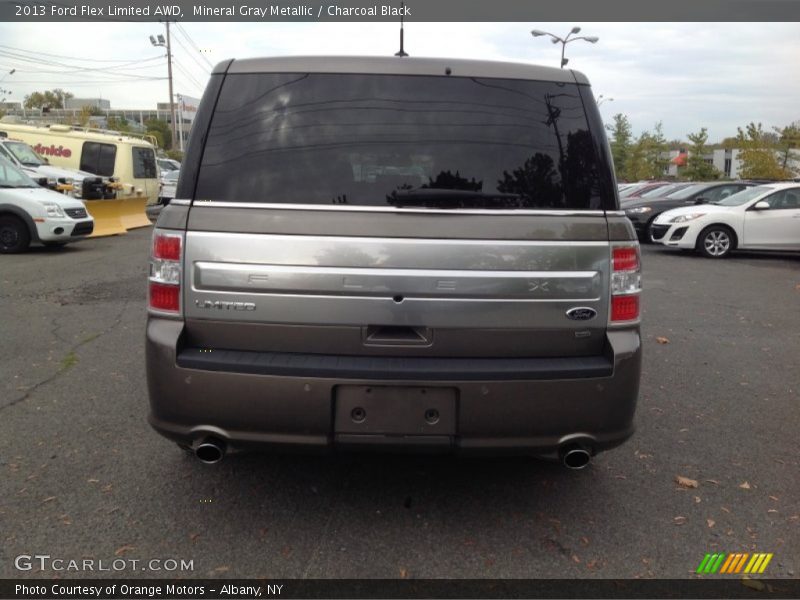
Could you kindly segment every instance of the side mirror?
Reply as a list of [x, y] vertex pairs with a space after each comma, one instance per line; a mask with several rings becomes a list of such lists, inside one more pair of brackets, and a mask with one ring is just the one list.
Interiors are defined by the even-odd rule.
[[771, 207], [770, 206], [768, 202], [764, 200], [757, 202], [752, 208], [755, 210], [767, 210]]
[[707, 198], [703, 197], [698, 197], [694, 202], [695, 206], [696, 205], [704, 204], [708, 202]]

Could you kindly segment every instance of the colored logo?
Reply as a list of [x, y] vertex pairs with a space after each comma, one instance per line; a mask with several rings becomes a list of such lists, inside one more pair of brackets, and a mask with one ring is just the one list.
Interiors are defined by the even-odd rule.
[[733, 553], [729, 554], [723, 553], [707, 553], [696, 570], [696, 573], [703, 574], [736, 574], [740, 573], [749, 574], [757, 574], [764, 573], [767, 566], [773, 557], [773, 553]]

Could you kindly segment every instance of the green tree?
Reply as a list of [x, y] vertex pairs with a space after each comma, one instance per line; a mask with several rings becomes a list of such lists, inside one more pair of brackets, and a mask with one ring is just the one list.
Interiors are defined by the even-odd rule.
[[51, 90], [46, 90], [42, 92], [35, 91], [24, 97], [24, 107], [27, 109], [39, 109], [46, 107], [59, 109], [65, 107], [65, 103], [67, 99], [74, 97], [74, 95], [59, 88]]
[[605, 126], [611, 133], [610, 145], [612, 157], [616, 172], [617, 178], [624, 181], [630, 179], [625, 169], [632, 144], [632, 131], [630, 123], [626, 115], [619, 113], [613, 116], [613, 123]]
[[669, 158], [667, 153], [668, 147], [663, 131], [662, 122], [658, 121], [655, 125], [653, 132], [646, 140], [644, 150], [647, 167], [647, 174], [646, 179], [657, 179], [662, 178], [669, 164]]
[[789, 171], [783, 168], [779, 162], [773, 137], [763, 130], [762, 125], [751, 122], [747, 125], [745, 131], [738, 127], [737, 144], [739, 151], [739, 159], [741, 163], [739, 176], [746, 179], [752, 178], [761, 179], [787, 179], [790, 175]]
[[110, 116], [107, 120], [107, 128], [111, 130], [117, 131], [123, 133], [128, 133], [132, 131], [131, 124], [123, 117], [118, 117]]
[[790, 176], [792, 176], [800, 174], [800, 120], [783, 128], [773, 127], [774, 131], [779, 137], [777, 144], [779, 166]]
[[707, 130], [704, 126], [699, 132], [686, 135], [691, 143], [689, 151], [686, 167], [682, 175], [691, 181], [706, 181], [718, 179], [721, 173], [712, 165], [703, 158], [708, 151], [707, 147], [708, 135]]
[[649, 178], [650, 170], [647, 159], [647, 150], [651, 143], [651, 135], [648, 131], [644, 131], [631, 146], [627, 154], [624, 165], [624, 172], [628, 181], [636, 181]]
[[158, 143], [159, 147], [165, 149], [172, 148], [172, 137], [169, 125], [166, 121], [158, 119], [149, 119], [144, 122], [146, 133], [154, 136]]

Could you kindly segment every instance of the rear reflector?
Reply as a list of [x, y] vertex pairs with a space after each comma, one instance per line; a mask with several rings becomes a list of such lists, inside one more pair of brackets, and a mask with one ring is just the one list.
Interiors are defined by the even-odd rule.
[[634, 295], [612, 296], [611, 303], [611, 321], [626, 321], [638, 319], [639, 314], [639, 294]]
[[149, 306], [154, 309], [158, 310], [174, 312], [179, 312], [180, 308], [180, 286], [159, 283], [150, 281], [149, 286]]

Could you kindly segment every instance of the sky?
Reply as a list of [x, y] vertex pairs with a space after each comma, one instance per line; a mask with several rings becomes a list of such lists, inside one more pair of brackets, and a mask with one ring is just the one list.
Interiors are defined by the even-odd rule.
[[[563, 36], [575, 25], [582, 27], [581, 35], [600, 37], [595, 45], [580, 40], [566, 46], [569, 66], [585, 73], [591, 82], [595, 96], [614, 99], [601, 103], [601, 112], [606, 123], [617, 113], [628, 115], [636, 135], [662, 121], [666, 139], [686, 139], [686, 135], [706, 126], [711, 143], [736, 134], [736, 128], [752, 121], [763, 123], [766, 130], [800, 120], [800, 23], [405, 23], [406, 50], [410, 55], [510, 61], [559, 66], [560, 46], [530, 35], [530, 29], [541, 29]], [[110, 100], [112, 108], [155, 108], [156, 102], [168, 102], [165, 51], [150, 44], [149, 36], [165, 32], [161, 23], [4, 23], [0, 23], [0, 84], [7, 101], [20, 101], [32, 91], [60, 87], [80, 97], [100, 97]], [[207, 80], [209, 66], [227, 58], [291, 55], [391, 55], [398, 50], [399, 27], [394, 23], [208, 23], [186, 22], [173, 29], [175, 92], [199, 98]]]

